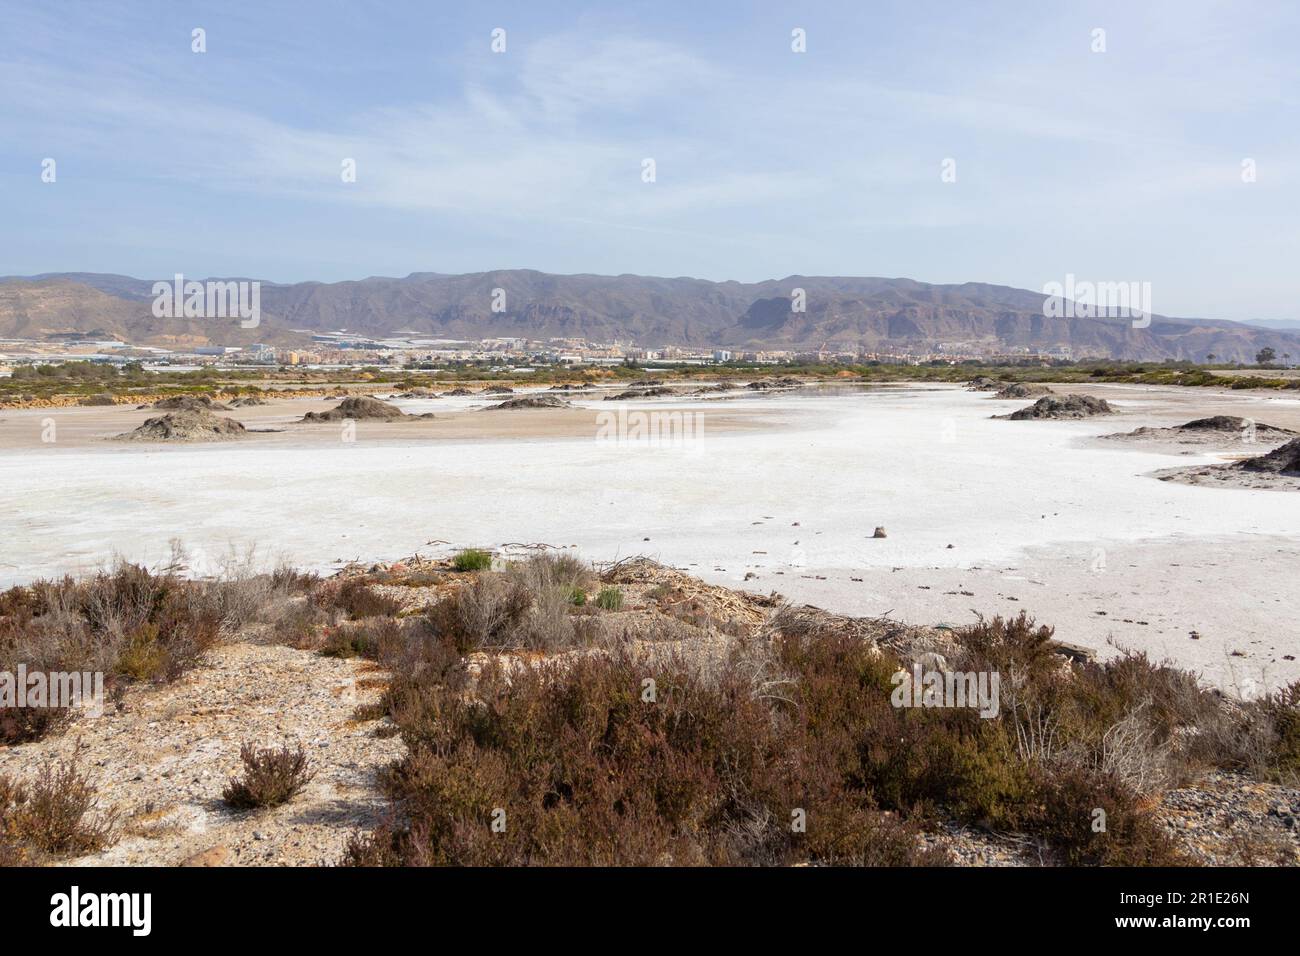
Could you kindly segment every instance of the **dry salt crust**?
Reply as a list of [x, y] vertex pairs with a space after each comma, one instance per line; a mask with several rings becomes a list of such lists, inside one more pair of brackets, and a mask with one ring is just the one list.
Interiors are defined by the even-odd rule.
[[[345, 559], [368, 561], [465, 547], [539, 543], [572, 548], [595, 561], [645, 554], [716, 583], [784, 594], [844, 614], [882, 614], [917, 623], [968, 623], [977, 614], [1029, 612], [1056, 626], [1058, 637], [1114, 654], [1116, 645], [1170, 658], [1226, 688], [1250, 692], [1299, 678], [1300, 493], [1181, 485], [1148, 477], [1172, 463], [1168, 450], [1094, 441], [1101, 435], [1148, 425], [1167, 426], [1210, 414], [1233, 414], [1295, 429], [1300, 413], [1296, 399], [1214, 390], [1057, 386], [1107, 397], [1122, 414], [1077, 422], [991, 420], [1008, 405], [956, 387], [917, 386], [858, 390], [808, 390], [721, 400], [575, 401], [580, 411], [734, 409], [748, 426], [710, 430], [682, 447], [596, 441], [594, 429], [583, 437], [393, 438], [367, 442], [364, 422], [354, 443], [298, 439], [291, 433], [221, 446], [127, 447], [105, 442], [37, 451], [7, 447], [0, 454], [0, 511], [7, 519], [0, 583], [92, 569], [111, 554], [156, 563], [176, 538], [197, 552], [199, 565], [254, 542], [272, 557], [324, 570]], [[1196, 449], [1177, 464], [1210, 464], [1266, 450], [1240, 446]], [[398, 401], [410, 413], [447, 411], [456, 400]]]

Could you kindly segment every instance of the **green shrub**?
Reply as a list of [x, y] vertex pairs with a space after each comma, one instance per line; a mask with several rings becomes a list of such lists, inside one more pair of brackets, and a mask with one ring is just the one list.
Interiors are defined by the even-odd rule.
[[622, 609], [624, 601], [622, 592], [619, 588], [613, 587], [603, 587], [599, 592], [594, 603], [603, 610], [612, 611], [617, 611]]
[[464, 572], [486, 570], [491, 567], [492, 559], [490, 552], [478, 549], [466, 549], [453, 556], [452, 565], [456, 571]]

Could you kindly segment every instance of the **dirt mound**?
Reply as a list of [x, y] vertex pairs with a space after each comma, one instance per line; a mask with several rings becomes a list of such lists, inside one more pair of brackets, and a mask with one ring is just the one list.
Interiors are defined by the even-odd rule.
[[1000, 399], [1021, 399], [1055, 394], [1048, 386], [1034, 383], [1012, 383], [997, 391], [993, 398]]
[[232, 408], [258, 406], [263, 406], [269, 404], [265, 399], [258, 396], [244, 396], [235, 399], [228, 404]]
[[605, 397], [605, 401], [669, 396], [675, 394], [672, 388], [661, 386], [655, 387], [630, 389], [623, 392]]
[[240, 422], [216, 416], [210, 412], [201, 410], [183, 410], [148, 419], [133, 431], [117, 436], [119, 440], [184, 442], [195, 441], [219, 441], [235, 439], [245, 436], [246, 429]]
[[442, 397], [455, 397], [468, 396], [474, 393], [464, 387], [459, 387], [443, 393]]
[[369, 397], [350, 397], [343, 400], [336, 408], [323, 412], [308, 412], [301, 421], [310, 423], [333, 422], [347, 420], [392, 421], [406, 419], [420, 419], [433, 418], [431, 414], [416, 416], [409, 415], [391, 404]]
[[1170, 442], [1178, 444], [1223, 444], [1241, 441], [1267, 444], [1284, 441], [1296, 437], [1297, 433], [1291, 430], [1254, 422], [1250, 419], [1234, 416], [1219, 415], [1195, 420], [1174, 427], [1142, 427], [1130, 432], [1101, 436], [1104, 440], [1142, 442]]
[[737, 384], [726, 382], [722, 382], [716, 384], [699, 387], [690, 393], [695, 395], [702, 394], [722, 393], [736, 390], [740, 388]]
[[1163, 470], [1152, 474], [1161, 480], [1196, 485], [1225, 485], [1237, 488], [1300, 491], [1300, 438], [1295, 438], [1280, 447], [1268, 453], [1234, 463]]
[[1041, 398], [1032, 405], [1005, 416], [993, 416], [1015, 421], [1028, 420], [1063, 420], [1080, 419], [1102, 415], [1114, 414], [1115, 410], [1106, 400], [1084, 395], [1072, 394], [1061, 397], [1049, 396]]
[[208, 395], [179, 395], [156, 401], [149, 407], [160, 410], [181, 411], [204, 411], [227, 410], [228, 406], [214, 400]]
[[408, 391], [392, 396], [398, 399], [416, 399], [433, 398], [437, 397], [435, 390], [424, 387], [417, 387]]
[[512, 388], [504, 386], [491, 386], [483, 389], [483, 394], [514, 394], [514, 390]]
[[1296, 438], [1275, 450], [1263, 455], [1252, 458], [1233, 466], [1247, 472], [1300, 477], [1300, 438]]
[[569, 401], [553, 396], [527, 396], [507, 400], [496, 405], [491, 406], [486, 410], [494, 410], [528, 408], [568, 408], [573, 407]]
[[800, 387], [804, 384], [801, 380], [791, 377], [784, 377], [780, 378], [759, 380], [748, 383], [745, 388], [752, 390], [768, 390], [772, 389]]
[[986, 376], [978, 376], [966, 384], [967, 390], [980, 391], [996, 391], [1002, 387], [1002, 383]]

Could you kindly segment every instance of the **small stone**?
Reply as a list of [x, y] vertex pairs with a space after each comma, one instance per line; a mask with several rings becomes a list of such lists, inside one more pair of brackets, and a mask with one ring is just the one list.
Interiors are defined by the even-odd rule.
[[878, 539], [882, 539], [887, 537], [886, 529], [882, 526], [877, 526], [874, 531], [872, 537]]
[[209, 867], [224, 866], [229, 858], [230, 854], [229, 848], [223, 845], [217, 845], [188, 857], [179, 864], [183, 867]]

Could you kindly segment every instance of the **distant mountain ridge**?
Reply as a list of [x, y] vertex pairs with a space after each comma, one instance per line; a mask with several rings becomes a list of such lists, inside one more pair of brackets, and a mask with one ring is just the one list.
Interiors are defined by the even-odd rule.
[[[557, 275], [528, 270], [503, 270], [468, 274], [415, 273], [404, 278], [377, 277], [330, 283], [261, 283], [262, 325], [247, 330], [230, 320], [156, 319], [151, 312], [153, 281], [112, 274], [63, 273], [0, 278], [0, 337], [42, 337], [92, 331], [142, 344], [167, 345], [285, 343], [303, 340], [292, 330], [349, 331], [378, 338], [404, 329], [426, 337], [473, 340], [490, 337], [561, 338], [736, 349], [935, 351], [942, 345], [996, 350], [1070, 348], [1075, 355], [1144, 360], [1172, 359], [1250, 361], [1263, 346], [1300, 358], [1300, 331], [1223, 321], [1153, 317], [1147, 328], [1134, 328], [1129, 319], [1045, 317], [1043, 293], [976, 282], [940, 286], [902, 278], [793, 276], [753, 283], [639, 276]], [[806, 311], [791, 309], [796, 288], [804, 290]]]

